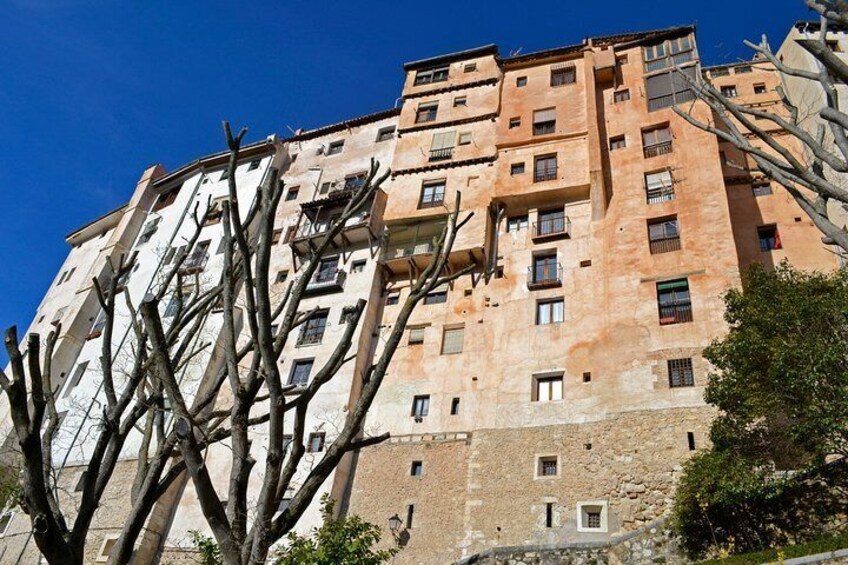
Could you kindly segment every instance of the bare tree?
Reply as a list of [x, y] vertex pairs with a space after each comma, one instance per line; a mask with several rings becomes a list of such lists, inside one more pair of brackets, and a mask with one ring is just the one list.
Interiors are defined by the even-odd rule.
[[[128, 563], [155, 501], [185, 472], [192, 480], [203, 512], [227, 564], [264, 564], [271, 546], [294, 527], [322, 485], [347, 453], [384, 441], [389, 434], [367, 437], [362, 426], [413, 311], [429, 291], [477, 269], [473, 261], [454, 268], [448, 263], [456, 235], [472, 214], [460, 218], [461, 193], [457, 193], [453, 209], [431, 255], [431, 263], [412, 280], [410, 292], [378, 358], [361, 376], [361, 391], [334, 440], [296, 488], [288, 508], [278, 513], [282, 498], [294, 487], [295, 472], [303, 468], [305, 424], [311, 401], [354, 355], [349, 351], [366, 302], [358, 299], [332, 355], [304, 388], [283, 385], [278, 362], [290, 335], [315, 313], [301, 311], [301, 302], [314, 272], [350, 219], [365, 208], [390, 174], [373, 161], [364, 184], [354, 189], [345, 208], [315, 245], [281, 297], [272, 296], [270, 271], [276, 211], [285, 188], [273, 167], [242, 218], [235, 172], [245, 128], [236, 135], [223, 123], [229, 150], [228, 198], [223, 202], [224, 268], [219, 281], [211, 286], [183, 273], [205, 222], [214, 209], [209, 201], [203, 214], [194, 207], [195, 232], [151, 292], [136, 307], [127, 292], [123, 294], [132, 327], [130, 367], [118, 370], [112, 340], [116, 307], [123, 285], [135, 266], [136, 256], [122, 257], [105, 281], [94, 281], [105, 319], [100, 362], [105, 402], [77, 509], [63, 509], [58, 495], [57, 466], [51, 459], [59, 423], [51, 372], [53, 349], [62, 327], [49, 334], [42, 355], [40, 336], [31, 333], [22, 352], [13, 326], [5, 337], [12, 377], [0, 371], [0, 384], [9, 397], [15, 433], [21, 450], [21, 507], [29, 514], [36, 544], [50, 564], [82, 563], [89, 527], [130, 433], [141, 433], [129, 516], [110, 554], [109, 563]], [[223, 367], [192, 396], [182, 389], [176, 375], [212, 344], [201, 333], [210, 313], [223, 310], [223, 327], [216, 341], [224, 350]], [[233, 457], [228, 484], [215, 486], [205, 463], [210, 446], [228, 439]], [[251, 456], [251, 439], [258, 430], [269, 438], [263, 462]], [[260, 491], [249, 497], [248, 480], [257, 462], [264, 466]], [[168, 297], [176, 304], [175, 312], [163, 320], [159, 306]], [[284, 449], [286, 414], [293, 422], [291, 447]], [[171, 427], [166, 426], [166, 404], [176, 417]], [[218, 398], [224, 384], [230, 387], [226, 402]], [[226, 492], [226, 508], [217, 492]]]
[[[820, 15], [820, 29], [817, 39], [800, 40], [799, 44], [820, 63], [818, 72], [790, 67], [775, 57], [764, 35], [758, 45], [745, 40], [745, 45], [754, 50], [762, 64], [769, 64], [785, 75], [814, 83], [823, 90], [825, 103], [808, 115], [789, 97], [782, 86], [776, 89], [781, 101], [780, 111], [770, 111], [736, 102], [705, 80], [689, 80], [696, 97], [711, 108], [714, 121], [702, 121], [689, 112], [674, 107], [675, 112], [691, 124], [715, 135], [722, 141], [731, 143], [749, 157], [767, 177], [783, 185], [789, 193], [824, 235], [823, 241], [848, 251], [848, 234], [834, 219], [832, 202], [848, 206], [848, 191], [838, 177], [848, 172], [848, 117], [840, 107], [836, 84], [848, 84], [848, 65], [832, 51], [826, 40], [827, 27], [848, 27], [848, 5], [842, 0], [805, 0], [807, 6]], [[818, 124], [815, 135], [808, 132], [803, 121], [812, 118]], [[799, 146], [805, 155], [798, 155]]]

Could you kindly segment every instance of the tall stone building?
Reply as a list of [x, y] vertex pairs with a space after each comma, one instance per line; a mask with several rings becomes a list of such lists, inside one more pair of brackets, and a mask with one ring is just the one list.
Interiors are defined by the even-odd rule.
[[[701, 349], [725, 331], [721, 293], [740, 283], [740, 271], [754, 261], [774, 265], [784, 259], [807, 269], [833, 269], [838, 261], [791, 198], [712, 136], [686, 124], [672, 109], [676, 105], [707, 121], [710, 109], [694, 100], [687, 80], [702, 73], [693, 27], [678, 28], [592, 38], [573, 45], [503, 58], [494, 44], [406, 64], [401, 107], [277, 140], [273, 137], [245, 148], [239, 188], [249, 195], [272, 165], [282, 170], [287, 190], [279, 208], [273, 266], [278, 287], [297, 275], [301, 259], [345, 203], [373, 158], [392, 168], [392, 175], [361, 216], [352, 220], [310, 283], [304, 307], [318, 311], [282, 354], [282, 368], [292, 384], [303, 383], [331, 352], [347, 307], [364, 297], [369, 303], [355, 341], [358, 358], [321, 391], [309, 420], [306, 468], [317, 462], [358, 392], [359, 376], [380, 351], [414, 275], [429, 264], [434, 242], [457, 198], [464, 213], [474, 213], [455, 242], [448, 269], [474, 264], [475, 272], [431, 293], [415, 312], [366, 423], [368, 433], [391, 432], [391, 440], [345, 459], [322, 489], [341, 501], [340, 508], [386, 527], [391, 516], [401, 518], [399, 563], [446, 563], [496, 547], [609, 541], [651, 522], [668, 510], [681, 463], [705, 444], [712, 413], [701, 398], [709, 369]], [[166, 175], [160, 166], [146, 171], [130, 203], [68, 236], [73, 249], [29, 328], [46, 334], [50, 321], [61, 318], [67, 329], [61, 341], [62, 398], [68, 398], [59, 477], [71, 505], [86, 453], [86, 410], [99, 395], [99, 381], [85, 351], [97, 347], [98, 306], [88, 282], [118, 253], [139, 250], [141, 266], [126, 285], [133, 297], [144, 295], [179, 240], [185, 216], [199, 198], [223, 196], [222, 155], [211, 155]], [[179, 547], [204, 522], [190, 481], [186, 480], [158, 503], [137, 553], [142, 563], [161, 553], [163, 564], [186, 557]], [[705, 69], [705, 76], [752, 104], [775, 105], [779, 76], [761, 65], [738, 64]], [[114, 489], [92, 529], [91, 561], [107, 555], [118, 517], [129, 505], [124, 485], [133, 480], [133, 446], [129, 446]], [[35, 562], [27, 517], [13, 510], [5, 515], [0, 562]], [[205, 227], [196, 265], [211, 280], [219, 266], [220, 225]], [[188, 369], [183, 382], [190, 396], [222, 361], [212, 353]], [[229, 454], [223, 446], [209, 450], [208, 465], [215, 482], [227, 482]], [[320, 520], [314, 504], [298, 529], [306, 531]], [[215, 340], [221, 323], [210, 319], [206, 335]], [[264, 446], [257, 440], [253, 447], [259, 460]]]

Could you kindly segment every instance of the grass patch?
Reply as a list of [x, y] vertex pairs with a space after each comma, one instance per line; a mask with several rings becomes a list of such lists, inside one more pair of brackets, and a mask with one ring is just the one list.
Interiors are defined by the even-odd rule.
[[783, 559], [787, 559], [828, 552], [848, 547], [848, 531], [834, 535], [823, 536], [809, 542], [749, 553], [730, 556], [724, 559], [713, 559], [701, 562], [701, 565], [758, 565], [769, 562], [774, 562], [778, 560], [778, 553], [782, 553]]

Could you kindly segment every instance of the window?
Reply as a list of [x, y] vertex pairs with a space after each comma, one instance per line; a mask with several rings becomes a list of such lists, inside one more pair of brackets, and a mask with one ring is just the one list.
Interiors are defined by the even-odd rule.
[[229, 168], [225, 168], [222, 172], [221, 177], [220, 175], [219, 181], [221, 181], [225, 180], [229, 178]]
[[563, 396], [563, 375], [555, 375], [553, 376], [534, 376], [534, 382], [533, 401], [541, 402], [562, 400]]
[[65, 307], [59, 308], [55, 313], [50, 323], [53, 325], [57, 325], [63, 319], [66, 312], [68, 308], [66, 305]]
[[522, 230], [526, 230], [528, 226], [528, 215], [523, 215], [521, 216], [515, 216], [508, 218], [507, 223], [507, 232], [516, 232]]
[[781, 240], [776, 225], [769, 225], [763, 226], [757, 228], [760, 250], [765, 252], [782, 248]]
[[672, 152], [672, 140], [668, 124], [647, 129], [642, 131], [642, 140], [644, 157], [649, 158], [654, 157]]
[[509, 119], [509, 129], [512, 129], [520, 127], [521, 123], [521, 118], [519, 117], [513, 117]]
[[427, 294], [424, 299], [424, 304], [427, 305], [446, 303], [447, 299], [447, 290], [440, 290], [438, 291], [433, 291]]
[[366, 260], [354, 260], [351, 265], [351, 273], [359, 273], [363, 272], [366, 264]]
[[108, 559], [114, 546], [116, 545], [118, 538], [117, 536], [109, 536], [104, 539], [100, 548], [98, 555], [96, 559], [97, 562], [104, 562], [108, 561]]
[[609, 142], [610, 150], [622, 149], [626, 147], [626, 140], [624, 135], [614, 137], [610, 138]]
[[464, 66], [464, 72], [467, 73], [474, 72], [478, 69], [476, 63], [469, 63]]
[[343, 190], [356, 190], [360, 188], [365, 184], [367, 175], [364, 173], [357, 173], [344, 176]]
[[662, 282], [657, 283], [657, 295], [659, 315], [659, 321], [661, 325], [665, 325], [689, 322], [693, 321], [690, 292], [687, 279], [679, 279], [675, 280]]
[[247, 171], [252, 171], [258, 169], [261, 163], [261, 159], [255, 159], [250, 162]]
[[696, 450], [694, 433], [692, 432], [687, 432], [687, 439], [688, 447], [689, 451], [694, 451]]
[[562, 323], [564, 320], [564, 298], [556, 298], [558, 299], [541, 300], [537, 302], [536, 325], [545, 325]]
[[648, 100], [648, 110], [653, 111], [670, 107], [676, 104], [693, 100], [695, 96], [688, 81], [695, 81], [696, 65], [646, 77], [646, 96]]
[[445, 328], [443, 334], [442, 348], [441, 353], [443, 354], [457, 354], [463, 352], [464, 327], [455, 327], [453, 328]]
[[391, 291], [387, 294], [386, 303], [387, 306], [397, 305], [399, 302], [399, 295], [400, 295], [399, 291]]
[[421, 326], [409, 328], [409, 333], [408, 344], [413, 345], [422, 344], [424, 341], [425, 331], [425, 327]]
[[319, 190], [319, 194], [327, 194], [330, 190], [333, 184], [332, 182], [323, 182], [320, 187]]
[[278, 271], [275, 278], [275, 282], [279, 284], [285, 282], [288, 278], [289, 274], [289, 270], [280, 270], [282, 271]]
[[285, 434], [282, 438], [282, 450], [284, 454], [287, 452], [291, 445], [293, 441], [293, 436], [289, 434]]
[[7, 511], [0, 514], [0, 537], [5, 535], [12, 520], [14, 514], [11, 511]]
[[651, 254], [658, 254], [680, 250], [681, 247], [678, 222], [676, 216], [667, 218], [652, 220], [648, 221], [649, 248]]
[[95, 320], [90, 333], [86, 336], [86, 340], [94, 339], [102, 335], [102, 332], [105, 327], [107, 321], [107, 317], [105, 311], [101, 310]]
[[562, 64], [560, 65], [555, 65], [551, 67], [550, 86], [554, 87], [576, 83], [576, 67], [572, 64]]
[[333, 257], [328, 257], [320, 260], [312, 279], [310, 282], [320, 284], [336, 281], [339, 271], [338, 267], [339, 263], [339, 259], [338, 255]]
[[433, 121], [436, 119], [438, 107], [438, 102], [421, 103], [417, 108], [415, 123], [424, 123]]
[[325, 442], [325, 432], [317, 432], [315, 433], [310, 433], [308, 443], [307, 449], [306, 451], [310, 453], [317, 453], [323, 451], [324, 446]]
[[56, 286], [57, 286], [61, 285], [64, 281], [66, 276], [67, 276], [67, 271], [63, 271], [60, 276], [56, 284]]
[[219, 241], [215, 254], [218, 255], [224, 253], [227, 243], [226, 237], [222, 237]]
[[645, 174], [645, 178], [647, 201], [648, 204], [653, 204], [673, 200], [675, 196], [673, 181], [670, 170], [664, 170]]
[[536, 157], [534, 163], [534, 182], [540, 182], [552, 180], [555, 180], [557, 176], [557, 160], [556, 155], [548, 155], [544, 156]]
[[[152, 210], [153, 212], [157, 212], [169, 206], [175, 202], [180, 190], [181, 185], [178, 185], [160, 194]], [[206, 176], [203, 181], [204, 184], [210, 181]]]
[[613, 95], [613, 103], [621, 103], [630, 100], [630, 93], [628, 88], [623, 90], [615, 91]]
[[608, 528], [607, 523], [607, 501], [595, 501], [597, 502], [577, 503], [578, 522], [577, 527], [578, 532], [606, 532]]
[[718, 68], [710, 71], [710, 76], [714, 78], [726, 76], [730, 75], [729, 69], [727, 68]]
[[414, 81], [414, 86], [439, 82], [447, 81], [449, 74], [449, 67], [442, 67], [433, 69], [418, 71]]
[[725, 86], [722, 86], [720, 89], [722, 96], [731, 98], [737, 96], [737, 91], [735, 85], [729, 85]]
[[450, 131], [435, 133], [432, 139], [429, 160], [431, 162], [450, 159], [453, 157], [456, 134], [455, 130]]
[[315, 360], [309, 359], [304, 360], [297, 360], [293, 363], [289, 379], [289, 384], [299, 386], [304, 386], [308, 383], [310, 374]]
[[513, 176], [525, 173], [525, 165], [522, 161], [521, 163], [515, 163], [511, 164], [510, 169], [510, 174]]
[[429, 412], [430, 395], [418, 395], [413, 398], [412, 412], [411, 415], [417, 420], [427, 416]]
[[527, 84], [527, 77], [525, 76], [521, 76], [516, 78], [516, 87], [521, 88], [526, 86]]
[[376, 142], [381, 142], [390, 140], [394, 138], [395, 128], [393, 125], [388, 127], [380, 128], [378, 131]]
[[752, 192], [755, 197], [770, 195], [772, 194], [771, 184], [767, 181], [756, 181], [752, 183]]
[[300, 187], [298, 186], [292, 186], [291, 188], [290, 186], [288, 192], [286, 192], [286, 200], [287, 202], [291, 202], [293, 200], [297, 200], [297, 195], [299, 191], [300, 193]]
[[689, 36], [686, 36], [665, 41], [661, 43], [643, 48], [643, 56], [645, 64], [645, 71], [650, 72], [671, 66], [680, 65], [693, 60], [694, 56], [693, 51], [693, 43]]
[[283, 229], [279, 228], [281, 229], [276, 229], [272, 232], [272, 236], [271, 243], [273, 245], [278, 244], [282, 236], [283, 230]]
[[545, 236], [565, 233], [567, 230], [567, 219], [562, 208], [547, 210], [540, 210], [538, 213], [538, 223], [535, 230], [537, 236]]
[[422, 476], [423, 472], [423, 461], [413, 461], [411, 467], [410, 471], [410, 475], [416, 477]]
[[329, 156], [330, 155], [340, 154], [343, 150], [344, 146], [344, 140], [335, 141], [330, 143], [327, 150], [326, 154]]
[[453, 397], [451, 403], [450, 415], [457, 415], [459, 414], [460, 404], [460, 398], [456, 397]]
[[79, 364], [78, 364], [74, 372], [69, 380], [64, 393], [62, 397], [68, 397], [73, 389], [78, 386], [84, 374], [87, 369], [89, 362], [85, 361]]
[[455, 107], [463, 107], [467, 106], [467, 97], [465, 96], [459, 96], [454, 98], [453, 105]]
[[690, 387], [694, 386], [694, 378], [692, 360], [691, 358], [683, 358], [681, 359], [669, 359], [667, 362], [669, 385], [671, 388], [684, 387]]
[[538, 254], [533, 257], [533, 265], [530, 274], [530, 283], [539, 286], [556, 286], [561, 280], [559, 266], [557, 262], [556, 250], [551, 252], [543, 252]]
[[472, 142], [472, 136], [471, 132], [460, 132], [458, 140], [458, 145], [462, 146], [463, 145], [470, 145]]
[[146, 243], [151, 239], [158, 229], [158, 225], [162, 217], [155, 217], [148, 222], [143, 229], [139, 237], [138, 242], [139, 245]]
[[556, 112], [555, 108], [547, 108], [549, 109], [538, 110], [534, 111], [533, 131], [533, 135], [545, 135], [554, 133], [556, 128]]
[[740, 65], [735, 68], [734, 71], [735, 74], [742, 74], [751, 73], [753, 68], [749, 65]]
[[753, 85], [753, 88], [754, 94], [762, 94], [766, 93], [766, 87], [764, 83], [757, 83]]
[[426, 208], [438, 206], [444, 202], [445, 186], [445, 180], [426, 181], [422, 185], [421, 195], [418, 208]]
[[305, 322], [298, 338], [296, 345], [300, 346], [307, 345], [313, 345], [321, 343], [326, 326], [328, 315], [328, 310], [323, 310], [315, 313]]
[[74, 492], [81, 492], [84, 490], [84, 486], [87, 478], [88, 473], [87, 469], [80, 474], [80, 475], [77, 483], [75, 487]]
[[558, 473], [558, 458], [555, 456], [538, 457], [537, 476], [542, 477], [556, 477]]
[[590, 383], [592, 379], [592, 373], [587, 371], [582, 374], [583, 383]]
[[553, 525], [553, 503], [548, 502], [546, 505], [546, 527], [550, 529]]
[[414, 511], [414, 505], [410, 504], [407, 509], [406, 524], [406, 529], [412, 529], [413, 525]]

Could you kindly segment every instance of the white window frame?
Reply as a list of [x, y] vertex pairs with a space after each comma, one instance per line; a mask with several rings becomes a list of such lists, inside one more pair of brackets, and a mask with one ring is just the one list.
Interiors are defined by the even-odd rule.
[[[557, 479], [561, 477], [561, 472], [562, 468], [561, 463], [561, 459], [557, 453], [543, 453], [541, 454], [537, 454], [534, 459], [534, 478], [540, 480]], [[553, 459], [556, 464], [556, 474], [552, 475], [545, 475], [541, 472], [543, 460]]]
[[[584, 533], [609, 533], [609, 522], [608, 518], [609, 510], [609, 504], [607, 500], [590, 500], [577, 502], [576, 507], [576, 517], [577, 531]], [[600, 528], [592, 528], [585, 526], [583, 521], [584, 515], [584, 508], [589, 507], [600, 507]]]
[[[555, 402], [562, 401], [564, 397], [564, 373], [560, 371], [550, 372], [533, 374], [532, 390], [533, 396], [532, 400], [535, 402]], [[555, 398], [557, 395], [553, 393], [557, 390], [548, 382], [559, 380], [559, 398]], [[550, 388], [546, 391], [545, 398], [541, 393], [543, 389], [541, 386], [543, 382]]]

